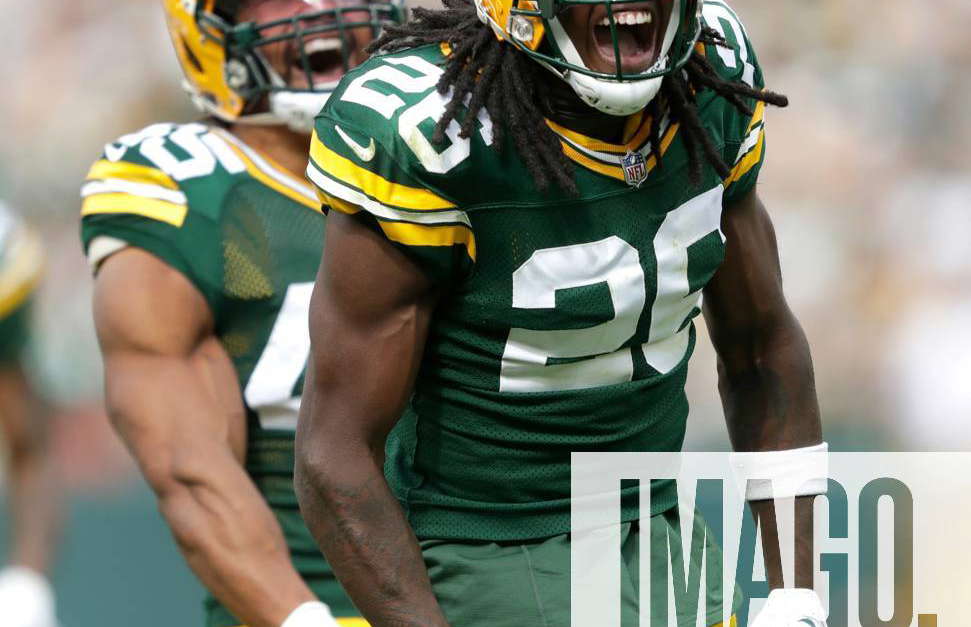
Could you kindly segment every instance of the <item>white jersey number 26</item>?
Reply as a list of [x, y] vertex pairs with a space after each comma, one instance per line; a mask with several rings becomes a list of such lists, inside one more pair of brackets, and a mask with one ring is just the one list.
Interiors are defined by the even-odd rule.
[[[608, 287], [614, 314], [611, 320], [588, 328], [564, 330], [511, 329], [503, 354], [500, 375], [500, 392], [539, 392], [590, 388], [632, 381], [634, 367], [633, 350], [642, 349], [647, 363], [661, 373], [669, 372], [683, 359], [688, 347], [689, 329], [681, 326], [701, 300], [700, 290], [691, 293], [688, 272], [688, 247], [715, 231], [719, 234], [723, 187], [719, 186], [668, 213], [653, 240], [654, 255], [657, 261], [657, 296], [650, 305], [651, 324], [648, 342], [633, 348], [622, 348], [634, 335], [647, 303], [644, 268], [637, 248], [617, 236], [583, 244], [538, 250], [512, 274], [512, 306], [521, 309], [554, 309], [557, 290], [604, 284]], [[551, 359], [581, 359], [566, 363], [549, 363]]]

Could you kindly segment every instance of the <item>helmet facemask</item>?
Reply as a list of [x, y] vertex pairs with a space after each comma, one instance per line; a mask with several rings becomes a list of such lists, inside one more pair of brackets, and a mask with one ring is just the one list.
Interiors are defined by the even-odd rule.
[[[584, 102], [600, 111], [614, 115], [629, 115], [642, 109], [657, 95], [665, 76], [681, 69], [688, 62], [701, 33], [701, 16], [702, 0], [673, 0], [668, 24], [656, 26], [665, 30], [652, 66], [637, 71], [625, 70], [618, 31], [622, 26], [616, 18], [637, 3], [643, 5], [643, 0], [511, 0], [506, 24], [501, 29], [484, 7], [479, 14], [491, 23], [498, 34], [567, 82]], [[603, 5], [613, 47], [613, 66], [610, 71], [597, 70], [587, 66], [565, 28], [561, 18], [571, 7]], [[546, 35], [538, 42], [537, 31]]]
[[[350, 69], [350, 61], [355, 51], [353, 29], [368, 28], [375, 39], [386, 25], [404, 22], [405, 10], [402, 1], [370, 2], [362, 0], [352, 5], [339, 5], [332, 8], [307, 11], [286, 18], [260, 22], [235, 22], [239, 2], [219, 2], [213, 12], [198, 11], [197, 18], [202, 34], [215, 39], [225, 50], [225, 83], [246, 103], [242, 113], [230, 121], [240, 123], [285, 124], [298, 131], [309, 132], [313, 126], [313, 120], [345, 72]], [[265, 53], [268, 46], [288, 44], [293, 62], [289, 76], [282, 76], [268, 60]]]

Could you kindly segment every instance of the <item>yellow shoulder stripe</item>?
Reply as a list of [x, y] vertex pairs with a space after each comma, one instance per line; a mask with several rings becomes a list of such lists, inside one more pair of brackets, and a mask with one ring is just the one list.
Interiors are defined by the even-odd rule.
[[728, 178], [723, 181], [723, 185], [727, 187], [741, 179], [746, 174], [750, 171], [761, 161], [764, 145], [764, 130], [760, 130], [757, 143], [753, 149], [746, 154], [732, 170]]
[[136, 215], [167, 223], [176, 227], [181, 227], [188, 212], [187, 206], [160, 200], [133, 196], [122, 193], [110, 193], [90, 196], [83, 200], [81, 216], [100, 214], [129, 214]]
[[751, 131], [756, 126], [760, 123], [763, 122], [766, 108], [766, 103], [763, 101], [759, 101], [756, 106], [750, 123], [747, 128], [747, 131]]
[[[469, 257], [475, 262], [476, 256], [476, 246], [473, 231], [466, 225], [426, 225], [403, 222], [384, 221], [375, 216], [375, 220], [388, 239], [409, 246], [444, 246], [461, 245], [465, 246]], [[353, 215], [363, 210], [360, 207], [336, 197], [321, 191], [319, 192], [322, 202], [333, 209], [349, 215]]]
[[330, 176], [356, 188], [380, 203], [394, 207], [413, 210], [426, 210], [431, 211], [456, 208], [454, 204], [426, 189], [395, 183], [357, 165], [353, 162], [326, 147], [319, 139], [315, 131], [311, 141], [311, 160], [316, 167]]
[[113, 178], [132, 182], [152, 184], [175, 190], [179, 189], [177, 183], [169, 176], [157, 168], [120, 161], [114, 162], [103, 159], [93, 164], [87, 175], [87, 180], [99, 180]]

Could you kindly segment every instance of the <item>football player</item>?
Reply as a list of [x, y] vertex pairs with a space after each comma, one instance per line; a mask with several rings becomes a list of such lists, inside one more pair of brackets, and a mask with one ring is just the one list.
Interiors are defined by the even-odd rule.
[[[415, 11], [416, 21], [390, 31], [372, 46], [382, 52], [347, 75], [317, 119], [308, 174], [330, 211], [324, 258], [311, 305], [312, 354], [297, 440], [296, 488], [304, 517], [354, 602], [373, 625], [486, 627], [565, 626], [570, 625], [570, 451], [678, 451], [689, 411], [683, 385], [696, 334], [692, 319], [703, 310], [719, 357], [720, 387], [733, 446], [739, 451], [765, 451], [811, 482], [799, 492], [798, 578], [784, 583], [776, 559], [767, 566], [773, 593], [766, 622], [778, 626], [821, 624], [825, 617], [811, 585], [810, 501], [826, 482], [811, 469], [823, 442], [808, 343], [783, 294], [773, 226], [755, 188], [763, 158], [765, 105], [786, 105], [786, 98], [763, 89], [763, 75], [744, 27], [723, 1], [447, 0], [445, 11]], [[633, 561], [641, 526], [677, 531], [674, 486], [660, 482], [652, 491], [650, 519], [637, 513], [635, 484], [623, 490], [623, 600], [626, 619], [636, 621], [638, 570]], [[710, 597], [706, 625], [719, 624], [736, 604]], [[651, 624], [667, 624], [665, 603], [650, 604]], [[756, 514], [769, 517], [772, 501], [751, 493]], [[384, 442], [404, 409], [393, 443], [386, 461]]]
[[8, 510], [11, 514], [11, 548], [7, 567], [0, 570], [0, 613], [5, 627], [56, 627], [54, 594], [46, 575], [50, 567], [60, 523], [58, 484], [56, 466], [49, 452], [49, 427], [43, 405], [33, 389], [24, 367], [25, 352], [31, 336], [30, 320], [35, 290], [42, 273], [43, 255], [40, 240], [9, 210], [0, 202], [0, 436], [7, 450], [7, 482], [10, 492]]
[[196, 124], [156, 124], [108, 144], [92, 167], [83, 188], [81, 237], [96, 278], [94, 313], [106, 371], [106, 401], [113, 424], [137, 460], [187, 561], [213, 596], [206, 601], [206, 626], [292, 627], [365, 624], [342, 591], [301, 520], [292, 487], [293, 439], [309, 344], [305, 320], [313, 278], [320, 260], [325, 223], [312, 189], [303, 178], [311, 121], [342, 75], [365, 58], [364, 48], [386, 23], [400, 20], [402, 8], [395, 0], [369, 2], [353, 0], [163, 0], [164, 11], [191, 98], [208, 116]]

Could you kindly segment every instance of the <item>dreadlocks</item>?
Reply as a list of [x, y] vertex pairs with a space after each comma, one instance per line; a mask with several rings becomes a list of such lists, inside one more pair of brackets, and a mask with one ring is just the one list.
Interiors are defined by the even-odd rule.
[[[444, 10], [413, 9], [414, 18], [405, 25], [391, 26], [369, 46], [368, 52], [390, 52], [427, 44], [449, 44], [451, 54], [436, 88], [445, 96], [451, 89], [451, 97], [434, 130], [432, 142], [443, 143], [445, 131], [464, 103], [468, 111], [460, 125], [460, 137], [471, 137], [479, 111], [485, 107], [493, 122], [494, 147], [501, 148], [506, 133], [511, 134], [517, 151], [538, 187], [545, 190], [552, 182], [571, 193], [577, 192], [573, 176], [573, 163], [563, 152], [559, 137], [545, 122], [543, 111], [547, 96], [537, 89], [546, 70], [513, 47], [498, 40], [492, 30], [479, 20], [472, 0], [443, 0]], [[696, 108], [696, 93], [708, 88], [727, 100], [743, 114], [751, 116], [753, 112], [744, 100], [751, 99], [782, 107], [789, 105], [786, 96], [755, 89], [741, 82], [730, 82], [720, 78], [703, 53], [695, 52], [683, 70], [666, 76], [659, 94], [647, 107], [653, 121], [650, 129], [651, 149], [660, 164], [660, 137], [662, 121], [667, 113], [671, 123], [679, 122], [689, 162], [689, 179], [694, 185], [701, 181], [703, 157], [722, 178], [728, 178], [730, 171], [703, 125]], [[706, 26], [698, 42], [707, 45], [727, 45], [721, 35]]]

